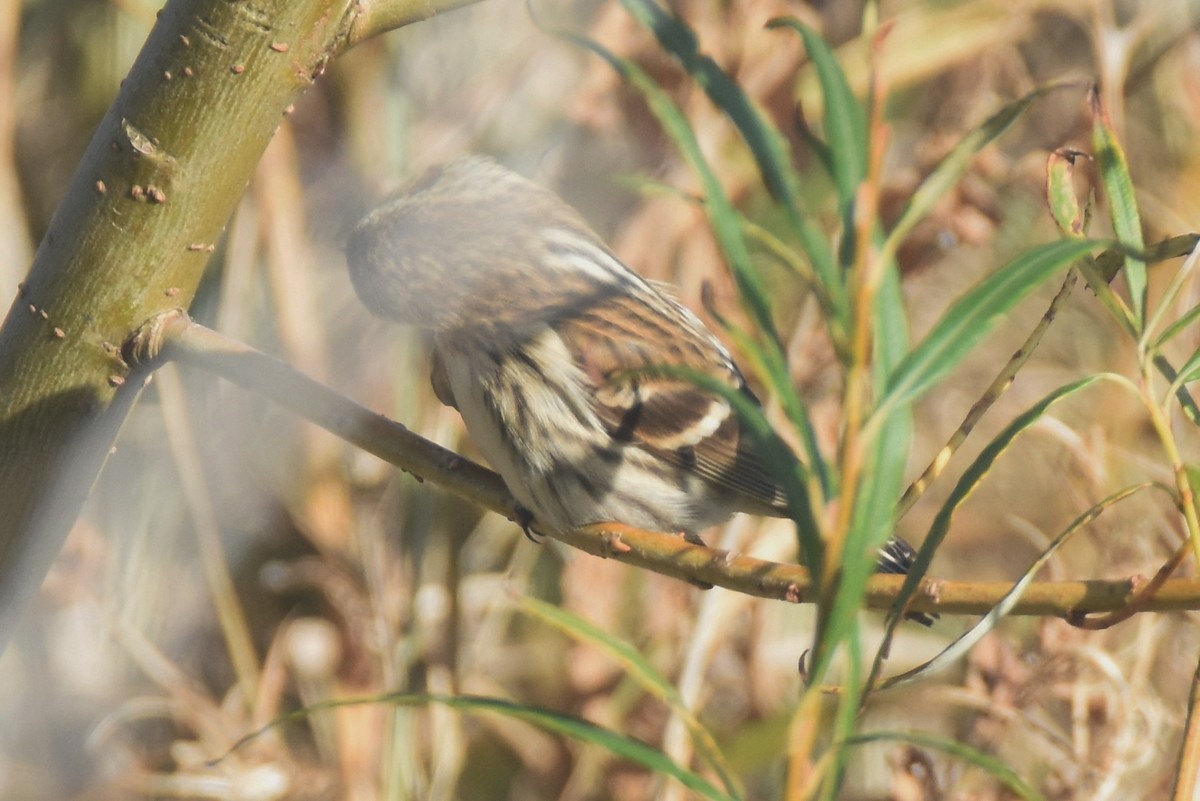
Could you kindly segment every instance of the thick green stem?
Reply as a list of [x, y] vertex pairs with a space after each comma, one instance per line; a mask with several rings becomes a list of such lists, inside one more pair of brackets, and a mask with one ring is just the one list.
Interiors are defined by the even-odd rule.
[[292, 103], [348, 42], [352, 28], [357, 39], [462, 2], [423, 2], [418, 14], [411, 3], [344, 0], [259, 0], [253, 4], [223, 0], [171, 0], [163, 9], [121, 91], [98, 128], [37, 253], [32, 268], [0, 332], [0, 649], [7, 642], [17, 612], [41, 581], [76, 518], [139, 388], [125, 381], [127, 370], [115, 348], [143, 321], [162, 310], [190, 302], [212, 249], [264, 150]]

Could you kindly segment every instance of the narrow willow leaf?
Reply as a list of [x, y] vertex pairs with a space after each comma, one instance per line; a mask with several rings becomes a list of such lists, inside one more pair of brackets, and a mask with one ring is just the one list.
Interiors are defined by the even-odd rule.
[[1185, 386], [1176, 383], [1178, 375], [1168, 359], [1161, 354], [1156, 354], [1153, 359], [1154, 364], [1164, 378], [1171, 382], [1172, 387], [1176, 387], [1175, 394], [1185, 414], [1194, 425], [1200, 426], [1200, 407]]
[[[824, 641], [832, 643], [847, 642], [854, 652], [844, 663], [852, 673], [845, 678], [845, 688], [839, 701], [841, 713], [848, 714], [862, 702], [862, 687], [859, 683], [861, 658], [860, 617], [869, 578], [876, 572], [877, 547], [867, 547], [865, 543], [880, 543], [894, 533], [893, 523], [895, 506], [902, 486], [902, 474], [911, 434], [911, 417], [906, 414], [895, 414], [876, 440], [861, 474], [866, 477], [846, 540], [839, 584], [825, 622]], [[813, 675], [823, 675], [835, 653], [827, 649], [814, 655]]]
[[[875, 472], [866, 473], [872, 478], [861, 500], [876, 520], [893, 523], [899, 498], [913, 434], [911, 416], [907, 410], [897, 409], [874, 444]], [[874, 342], [875, 348], [873, 363], [876, 386], [886, 386], [886, 380], [906, 357], [909, 348], [908, 321], [897, 265], [887, 265], [876, 303]], [[892, 532], [879, 532], [864, 541], [861, 546], [872, 551], [883, 543]]]
[[[1171, 382], [1169, 394], [1174, 394], [1186, 416], [1196, 425], [1200, 425], [1200, 408], [1184, 384], [1196, 379], [1200, 352], [1195, 353], [1178, 373], [1161, 350], [1166, 344], [1183, 331], [1190, 330], [1200, 316], [1200, 305], [1180, 315], [1174, 322], [1166, 326], [1153, 342], [1153, 362], [1161, 374]], [[1155, 332], [1162, 324], [1162, 319], [1174, 304], [1177, 296], [1191, 279], [1200, 258], [1200, 236], [1192, 233], [1173, 237], [1150, 246], [1145, 255], [1147, 264], [1152, 264], [1186, 255], [1187, 259], [1159, 300], [1159, 306], [1147, 327], [1147, 332]]]
[[577, 717], [498, 698], [468, 695], [452, 696], [429, 694], [381, 694], [371, 696], [318, 703], [281, 716], [260, 729], [242, 738], [229, 749], [232, 753], [251, 740], [285, 723], [303, 720], [320, 711], [369, 704], [388, 704], [400, 707], [418, 707], [436, 704], [473, 713], [492, 713], [527, 722], [540, 728], [581, 742], [599, 746], [615, 756], [674, 779], [702, 797], [716, 801], [738, 801], [735, 797], [722, 791], [702, 776], [678, 764], [660, 750], [638, 740]]
[[[1189, 233], [1170, 237], [1153, 244], [1134, 254], [1147, 264], [1153, 264], [1172, 259], [1188, 256], [1200, 243], [1200, 234]], [[1106, 250], [1094, 259], [1098, 268], [1110, 282], [1119, 270], [1122, 260], [1131, 253], [1130, 248], [1122, 245]]]
[[[904, 472], [907, 465], [913, 433], [911, 405], [907, 404], [894, 412], [868, 445], [869, 450], [861, 474], [865, 479], [859, 489], [842, 562], [842, 578], [827, 624], [830, 636], [836, 639], [849, 634], [849, 627], [856, 624], [858, 611], [862, 608], [869, 578], [875, 573], [879, 547], [894, 534], [897, 506], [904, 487]], [[877, 385], [883, 385], [882, 377], [892, 370], [907, 351], [907, 324], [899, 278], [894, 266], [885, 273], [877, 300], [874, 365]]]
[[821, 167], [826, 175], [832, 181], [834, 174], [833, 155], [829, 145], [811, 128], [804, 114], [804, 107], [797, 105], [795, 112], [795, 131], [805, 146], [811, 150], [816, 161]]
[[968, 411], [945, 444], [932, 458], [926, 468], [904, 493], [898, 506], [898, 517], [903, 517], [946, 468], [956, 452], [965, 442], [980, 421], [1009, 389], [1019, 371], [1037, 349], [1045, 333], [1057, 315], [1058, 311], [1070, 296], [1077, 281], [1077, 275], [1072, 271], [1068, 271], [1066, 278], [1040, 319], [1020, 346], [1016, 349]]
[[1078, 269], [1092, 291], [1108, 310], [1114, 319], [1131, 338], [1138, 339], [1138, 326], [1131, 310], [1121, 297], [1111, 288], [1110, 283], [1119, 270], [1123, 255], [1111, 250], [1095, 258], [1082, 259], [1078, 265]]
[[865, 177], [867, 166], [868, 131], [865, 111], [854, 94], [841, 67], [828, 44], [814, 29], [797, 19], [789, 17], [768, 21], [767, 28], [787, 27], [797, 32], [802, 38], [807, 53], [816, 69], [825, 103], [824, 127], [826, 141], [830, 151], [831, 167], [842, 210], [846, 209], [853, 201], [859, 185]]
[[1143, 483], [1124, 488], [1110, 495], [1081, 514], [1054, 539], [994, 607], [966, 632], [961, 635], [931, 660], [917, 667], [891, 678], [879, 685], [879, 689], [894, 689], [911, 684], [945, 670], [965, 657], [975, 645], [994, 629], [1019, 601], [1038, 573], [1052, 557], [1073, 535], [1120, 501], [1144, 489], [1164, 487], [1153, 483]]
[[809, 58], [815, 66], [824, 101], [824, 124], [832, 174], [838, 195], [838, 211], [841, 224], [841, 242], [839, 250], [839, 264], [845, 269], [854, 263], [858, 249], [858, 226], [855, 219], [855, 203], [860, 186], [867, 175], [870, 139], [866, 112], [853, 93], [842, 69], [829, 46], [815, 30], [794, 18], [782, 18], [769, 21], [768, 28], [789, 27], [800, 34]]
[[1200, 350], [1196, 350], [1179, 370], [1177, 375], [1173, 380], [1168, 394], [1174, 394], [1185, 384], [1194, 380], [1200, 376]]
[[[614, 755], [650, 770], [676, 779], [686, 788], [706, 798], [716, 801], [736, 801], [735, 797], [722, 791], [702, 776], [678, 764], [662, 751], [639, 740], [576, 717], [535, 707], [513, 703], [502, 699], [473, 696], [452, 697], [430, 695], [426, 701], [473, 712], [491, 712], [525, 721], [552, 732], [603, 748]], [[421, 697], [399, 696], [386, 700], [403, 705], [421, 705]], [[412, 703], [405, 703], [409, 698], [413, 699]]]
[[1028, 784], [1004, 761], [959, 741], [919, 732], [870, 732], [848, 738], [847, 743], [853, 745], [861, 745], [879, 742], [900, 742], [941, 751], [965, 761], [983, 771], [997, 780], [1015, 794], [1026, 801], [1047, 801], [1044, 797]]
[[685, 380], [726, 400], [737, 415], [758, 456], [762, 459], [764, 466], [783, 490], [789, 502], [789, 514], [796, 524], [801, 554], [816, 587], [820, 586], [824, 562], [824, 546], [812, 509], [804, 467], [787, 444], [773, 428], [760, 407], [743, 393], [714, 377], [690, 368], [675, 366], [660, 366], [637, 370], [638, 375], [661, 375]]
[[[817, 484], [812, 487], [812, 496], [830, 498], [835, 492], [835, 477], [831, 475], [822, 456], [815, 429], [804, 402], [796, 391], [784, 356], [781, 350], [764, 346], [746, 331], [730, 321], [713, 306], [707, 293], [702, 293], [702, 301], [708, 314], [715, 319], [740, 353], [746, 356], [756, 375], [766, 378], [767, 385], [775, 389], [789, 418], [799, 433], [810, 463], [809, 472], [816, 480]], [[749, 237], [756, 232], [763, 232], [739, 214], [739, 223]]]
[[730, 267], [738, 286], [740, 296], [759, 329], [778, 342], [778, 337], [770, 311], [767, 292], [753, 266], [736, 218], [736, 213], [705, 159], [690, 123], [665, 92], [648, 74], [632, 61], [618, 57], [594, 41], [567, 35], [575, 43], [595, 53], [605, 60], [645, 98], [650, 109], [701, 179], [704, 191], [705, 207], [718, 239], [730, 261]]
[[[1119, 242], [1140, 252], [1144, 243], [1133, 184], [1124, 153], [1103, 107], [1097, 90], [1093, 89], [1091, 99], [1093, 114], [1093, 147], [1098, 168], [1108, 204], [1114, 231]], [[1147, 282], [1146, 265], [1142, 259], [1127, 255], [1124, 264], [1131, 297], [1132, 312], [1139, 331], [1145, 319]]]
[[709, 731], [696, 719], [676, 687], [630, 644], [569, 611], [528, 596], [518, 595], [513, 600], [523, 612], [563, 632], [574, 639], [592, 645], [618, 663], [643, 689], [666, 704], [684, 722], [692, 736], [699, 754], [717, 773], [728, 792], [735, 796], [744, 795]]
[[1184, 331], [1188, 330], [1194, 326], [1200, 318], [1200, 304], [1190, 309], [1182, 315], [1165, 330], [1156, 343], [1156, 347], [1160, 347], [1174, 338]]
[[1007, 450], [1018, 435], [1032, 425], [1056, 403], [1081, 391], [1102, 380], [1114, 381], [1136, 392], [1136, 387], [1120, 375], [1106, 373], [1089, 376], [1055, 390], [1016, 418], [986, 446], [962, 475], [934, 519], [930, 529], [897, 596], [896, 609], [889, 618], [888, 631], [876, 657], [872, 679], [878, 676], [894, 630], [899, 620], [898, 610], [903, 610], [916, 591], [920, 581], [927, 571], [937, 549], [948, 534], [953, 515], [986, 476], [1000, 456]]
[[1084, 235], [1088, 221], [1087, 204], [1081, 204], [1074, 185], [1075, 167], [1077, 161], [1082, 158], [1090, 159], [1089, 155], [1082, 151], [1071, 148], [1061, 148], [1049, 154], [1047, 166], [1046, 196], [1051, 215], [1059, 229], [1065, 236], [1080, 237]]
[[1190, 233], [1174, 236], [1156, 243], [1147, 248], [1145, 254], [1145, 260], [1151, 264], [1175, 258], [1187, 256], [1200, 245], [1200, 234]]
[[730, 268], [747, 311], [763, 335], [761, 353], [772, 388], [778, 393], [781, 404], [804, 438], [809, 466], [827, 492], [832, 483], [828, 466], [817, 445], [811, 418], [790, 377], [782, 345], [772, 318], [765, 288], [751, 262], [738, 214], [705, 159], [690, 124], [664, 91], [639, 67], [631, 61], [619, 58], [595, 42], [568, 34], [561, 35], [604, 58], [617, 72], [644, 96], [649, 107], [701, 179], [705, 197], [705, 209], [717, 239], [729, 261]]
[[1005, 106], [965, 136], [925, 179], [914, 193], [905, 209], [887, 237], [884, 247], [884, 253], [895, 253], [904, 239], [911, 231], [934, 207], [939, 200], [956, 185], [965, 173], [975, 155], [1009, 128], [1035, 100], [1053, 91], [1073, 84], [1066, 81], [1046, 85]]
[[762, 165], [766, 167], [762, 172], [764, 182], [771, 195], [785, 204], [795, 205], [799, 178], [791, 168], [786, 141], [755, 106], [739, 85], [710, 57], [700, 52], [697, 36], [683, 20], [672, 15], [651, 0], [622, 0], [622, 4], [637, 19], [654, 33], [661, 46], [675, 56], [716, 105], [729, 115]]
[[1155, 312], [1148, 315], [1148, 321], [1146, 325], [1147, 336], [1153, 335], [1157, 331], [1164, 326], [1165, 319], [1172, 313], [1179, 297], [1184, 288], [1192, 284], [1198, 267], [1200, 267], [1200, 249], [1193, 249], [1188, 255], [1179, 269], [1175, 271], [1167, 287], [1157, 299]]
[[743, 228], [748, 241], [758, 246], [804, 285], [811, 288], [817, 284], [817, 277], [811, 268], [811, 264], [778, 237], [762, 226], [743, 217]]
[[914, 400], [948, 375], [1016, 304], [1045, 281], [1095, 249], [1098, 243], [1088, 240], [1063, 240], [1030, 249], [982, 281], [952, 305], [924, 338], [893, 372], [876, 413], [877, 417], [886, 417], [897, 405]]
[[696, 35], [682, 20], [670, 14], [651, 0], [622, 0], [628, 11], [654, 33], [661, 45], [675, 56], [706, 93], [715, 105], [724, 111], [740, 132], [756, 161], [765, 187], [784, 207], [803, 248], [820, 281], [814, 288], [835, 334], [840, 334], [837, 327], [845, 325], [848, 309], [845, 293], [832, 251], [821, 230], [801, 213], [798, 200], [799, 176], [793, 168], [786, 140], [732, 78], [710, 57], [700, 52]]
[[846, 685], [837, 700], [838, 706], [834, 730], [831, 734], [833, 764], [829, 772], [829, 778], [821, 786], [820, 801], [834, 801], [841, 796], [850, 755], [850, 746], [847, 741], [851, 738], [861, 722], [861, 706], [864, 687], [861, 682], [862, 649], [860, 624], [856, 615], [844, 640], [847, 644], [845, 665], [846, 673]]

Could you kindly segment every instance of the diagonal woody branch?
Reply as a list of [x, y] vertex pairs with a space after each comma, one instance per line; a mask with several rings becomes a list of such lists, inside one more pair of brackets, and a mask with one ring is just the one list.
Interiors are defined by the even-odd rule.
[[[341, 437], [412, 474], [514, 520], [517, 515], [515, 502], [496, 473], [472, 462], [355, 403], [270, 356], [192, 322], [181, 309], [165, 312], [148, 321], [125, 346], [126, 359], [138, 370], [151, 370], [160, 360], [172, 360], [209, 371], [271, 399]], [[675, 535], [604, 524], [564, 533], [539, 531], [582, 550], [681, 579], [710, 584], [751, 595], [793, 602], [813, 601], [809, 576], [804, 567], [775, 563], [692, 544]], [[1119, 610], [1136, 601], [1140, 611], [1200, 609], [1200, 579], [1168, 579], [1157, 586], [1152, 598], [1139, 597], [1140, 579], [1033, 583], [1013, 610], [1013, 614], [1076, 617], [1083, 614]], [[925, 579], [910, 611], [973, 614], [986, 614], [1012, 587], [1011, 582], [955, 582]], [[873, 609], [892, 609], [903, 581], [903, 576], [879, 575], [872, 577], [866, 602]]]
[[0, 651], [7, 642], [17, 613], [41, 581], [74, 522], [139, 391], [115, 347], [149, 316], [191, 301], [213, 247], [287, 109], [342, 49], [371, 35], [464, 4], [464, 0], [168, 0], [111, 108], [97, 129], [38, 250], [29, 273], [0, 331]]

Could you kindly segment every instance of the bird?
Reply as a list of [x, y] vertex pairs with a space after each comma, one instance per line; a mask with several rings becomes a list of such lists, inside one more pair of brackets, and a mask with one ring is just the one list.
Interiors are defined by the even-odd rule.
[[[624, 264], [571, 206], [549, 190], [485, 157], [473, 154], [432, 169], [408, 189], [367, 214], [350, 235], [345, 249], [351, 282], [366, 308], [377, 316], [422, 329], [431, 339], [431, 382], [439, 401], [458, 410], [472, 441], [500, 476], [518, 503], [538, 525], [562, 532], [604, 522], [683, 535], [690, 538], [740, 512], [769, 516], [789, 516], [787, 497], [765, 466], [728, 399], [675, 372], [653, 370], [665, 366], [699, 373], [758, 404], [729, 351], [667, 285], [647, 280]], [[916, 553], [906, 541], [895, 537], [879, 552], [878, 567], [883, 572], [907, 572]]]

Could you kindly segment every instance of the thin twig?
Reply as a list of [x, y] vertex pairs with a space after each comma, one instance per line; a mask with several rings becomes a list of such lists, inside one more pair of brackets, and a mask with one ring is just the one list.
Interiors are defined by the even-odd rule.
[[1174, 801], [1190, 801], [1196, 798], [1196, 792], [1200, 782], [1200, 713], [1200, 664], [1194, 674], [1189, 695], [1187, 718], [1173, 795]]
[[964, 442], [984, 415], [1000, 398], [1012, 384], [1018, 371], [1022, 368], [1037, 347], [1049, 326], [1055, 318], [1061, 306], [1070, 295], [1077, 281], [1077, 273], [1072, 270], [1035, 327], [998, 373], [985, 391], [971, 408], [947, 443], [939, 451], [921, 475], [907, 488], [898, 505], [897, 516], [901, 517], [908, 512], [925, 491], [947, 466], [952, 456]]
[[216, 608], [228, 651], [246, 703], [252, 703], [257, 696], [260, 682], [259, 660], [244, 609], [240, 602], [223, 544], [210, 490], [203, 469], [196, 440], [186, 408], [186, 395], [177, 370], [163, 370], [156, 376], [167, 439], [180, 476], [183, 495], [197, 538], [205, 580]]
[[[364, 408], [270, 356], [192, 322], [181, 309], [161, 314], [144, 324], [126, 344], [125, 357], [136, 369], [149, 370], [165, 359], [206, 370], [271, 399], [384, 460], [472, 502], [515, 520], [517, 507], [499, 475], [417, 435], [400, 424]], [[754, 596], [799, 603], [813, 600], [808, 571], [801, 566], [771, 562], [696, 545], [675, 534], [645, 531], [618, 524], [596, 524], [576, 531], [558, 532], [539, 528], [535, 520], [532, 529], [584, 551], [697, 584], [710, 584]], [[1200, 579], [1167, 579], [1151, 600], [1137, 597], [1145, 582], [1129, 579], [1044, 582], [1032, 584], [1009, 614], [1066, 617], [1117, 610], [1136, 600], [1145, 611], [1200, 610]], [[986, 614], [1012, 587], [1011, 581], [957, 582], [925, 578], [910, 611], [950, 614]], [[878, 574], [869, 581], [866, 603], [870, 609], [891, 609], [905, 577]]]
[[1158, 591], [1167, 580], [1169, 575], [1177, 569], [1189, 552], [1190, 539], [1183, 543], [1167, 561], [1159, 569], [1151, 580], [1138, 588], [1137, 594], [1127, 605], [1110, 613], [1094, 617], [1079, 616], [1068, 620], [1075, 627], [1087, 630], [1104, 630], [1128, 619], [1144, 609], [1147, 601], [1156, 597]]
[[350, 47], [382, 33], [424, 20], [441, 13], [478, 2], [480, 0], [361, 0], [353, 18], [347, 42]]

